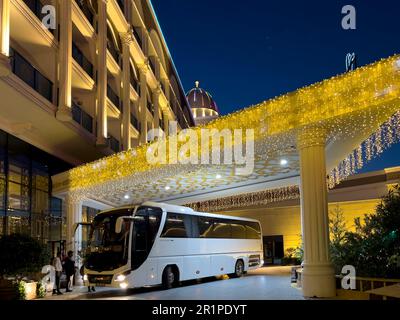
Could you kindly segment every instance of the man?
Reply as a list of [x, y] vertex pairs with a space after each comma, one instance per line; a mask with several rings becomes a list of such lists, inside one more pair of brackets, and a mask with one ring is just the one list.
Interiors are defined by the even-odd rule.
[[66, 292], [72, 292], [73, 284], [73, 279], [75, 272], [75, 263], [73, 259], [72, 260], [73, 255], [73, 251], [69, 251], [66, 259], [64, 265], [65, 270], [67, 279], [67, 285]]
[[62, 294], [60, 290], [60, 281], [62, 272], [61, 253], [62, 252], [58, 252], [56, 257], [54, 258], [53, 262], [53, 266], [55, 270], [56, 277], [55, 278], [56, 289], [53, 289], [53, 294], [57, 294], [60, 295]]

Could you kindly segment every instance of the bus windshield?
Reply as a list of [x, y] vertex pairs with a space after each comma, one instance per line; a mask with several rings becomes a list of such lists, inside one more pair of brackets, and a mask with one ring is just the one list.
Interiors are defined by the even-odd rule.
[[90, 270], [99, 271], [113, 270], [126, 265], [128, 261], [129, 241], [129, 237], [131, 224], [129, 220], [125, 220], [122, 225], [122, 229], [121, 233], [115, 233], [115, 227], [116, 221], [118, 217], [132, 215], [134, 209], [122, 209], [99, 215], [95, 217], [91, 227], [87, 252], [86, 251], [85, 267]]

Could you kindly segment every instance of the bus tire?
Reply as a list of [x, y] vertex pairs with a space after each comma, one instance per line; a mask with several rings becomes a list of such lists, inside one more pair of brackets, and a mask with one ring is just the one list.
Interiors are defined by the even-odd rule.
[[244, 270], [244, 264], [243, 260], [239, 259], [238, 261], [237, 259], [235, 266], [234, 273], [230, 274], [229, 276], [232, 278], [238, 278], [242, 277], [245, 271]]
[[162, 287], [167, 290], [167, 289], [171, 289], [178, 281], [177, 276], [177, 274], [172, 266], [166, 266], [163, 272], [162, 279]]

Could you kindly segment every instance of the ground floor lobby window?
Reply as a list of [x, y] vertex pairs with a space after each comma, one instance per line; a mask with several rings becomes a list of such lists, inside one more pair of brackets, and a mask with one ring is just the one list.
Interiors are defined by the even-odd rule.
[[55, 243], [61, 243], [65, 237], [65, 220], [62, 200], [52, 197], [51, 176], [69, 169], [73, 166], [5, 132], [0, 129], [0, 235], [19, 233], [26, 234], [48, 245], [51, 251]]

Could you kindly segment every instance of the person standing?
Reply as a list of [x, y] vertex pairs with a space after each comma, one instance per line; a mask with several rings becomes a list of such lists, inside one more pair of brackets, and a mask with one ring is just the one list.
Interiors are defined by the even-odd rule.
[[73, 284], [73, 280], [75, 272], [75, 263], [73, 259], [73, 251], [69, 251], [67, 255], [66, 259], [64, 263], [64, 268], [66, 273], [67, 281], [67, 285], [66, 292], [72, 292]]
[[55, 270], [55, 279], [56, 289], [53, 289], [53, 294], [56, 294], [61, 295], [62, 293], [60, 290], [60, 283], [62, 271], [61, 254], [61, 252], [58, 252], [56, 257], [53, 260], [53, 266]]

